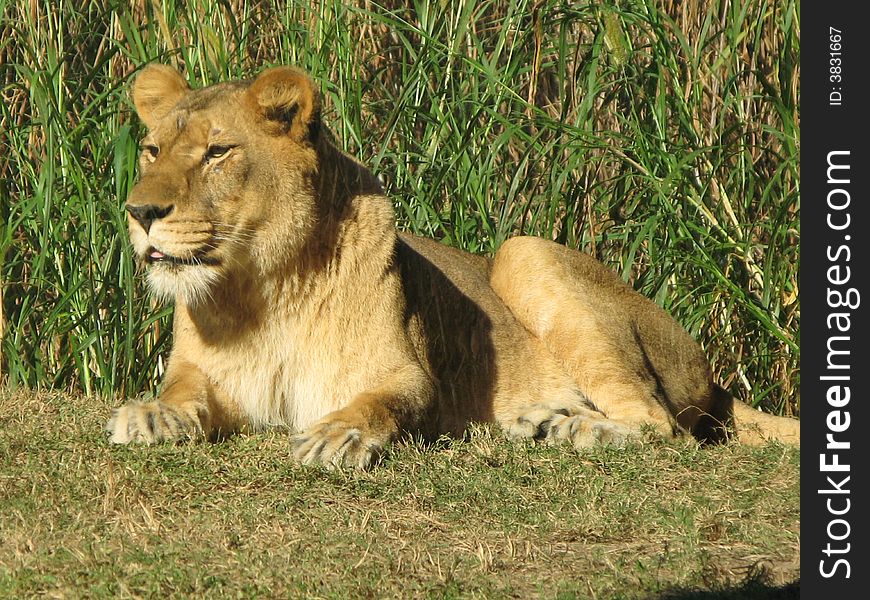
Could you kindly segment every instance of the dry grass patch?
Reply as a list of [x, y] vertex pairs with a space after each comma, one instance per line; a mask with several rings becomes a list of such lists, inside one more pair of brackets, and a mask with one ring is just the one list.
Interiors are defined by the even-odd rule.
[[699, 448], [694, 445], [648, 440], [624, 449], [600, 448], [581, 454], [569, 449], [508, 442], [494, 429], [477, 427], [465, 440], [401, 444], [371, 473], [332, 472], [293, 464], [284, 432], [235, 437], [218, 444], [161, 445], [148, 448], [111, 447], [100, 430], [111, 403], [94, 397], [0, 391], [0, 596], [182, 597], [207, 595], [347, 598], [352, 597], [690, 598], [789, 597], [797, 587], [780, 587], [799, 578], [799, 451], [784, 446]]

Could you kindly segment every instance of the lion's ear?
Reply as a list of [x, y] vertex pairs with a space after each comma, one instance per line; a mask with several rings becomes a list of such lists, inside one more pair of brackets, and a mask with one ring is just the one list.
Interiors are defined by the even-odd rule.
[[260, 74], [247, 91], [247, 97], [251, 108], [267, 120], [279, 126], [279, 131], [288, 134], [297, 142], [316, 134], [320, 116], [320, 100], [318, 92], [309, 76], [299, 69], [288, 67], [277, 67], [266, 70]]
[[170, 111], [190, 90], [188, 83], [177, 70], [169, 66], [158, 64], [149, 64], [137, 76], [132, 87], [132, 99], [138, 115], [148, 128], [152, 128], [158, 119]]

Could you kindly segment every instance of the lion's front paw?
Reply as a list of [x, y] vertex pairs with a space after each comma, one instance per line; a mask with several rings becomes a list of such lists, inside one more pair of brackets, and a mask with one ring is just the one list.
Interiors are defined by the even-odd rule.
[[110, 441], [117, 444], [142, 443], [198, 438], [204, 435], [203, 423], [207, 421], [207, 409], [199, 405], [180, 407], [171, 406], [158, 401], [143, 403], [132, 403], [115, 409], [105, 429], [110, 435]]
[[384, 440], [366, 433], [360, 428], [341, 421], [322, 420], [303, 432], [292, 437], [294, 455], [302, 464], [322, 464], [328, 467], [349, 467], [367, 469], [374, 465], [383, 452]]

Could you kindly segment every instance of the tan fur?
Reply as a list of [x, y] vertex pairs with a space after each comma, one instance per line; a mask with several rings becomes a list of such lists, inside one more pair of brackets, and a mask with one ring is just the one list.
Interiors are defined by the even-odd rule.
[[[432, 436], [461, 433], [470, 421], [498, 421], [510, 436], [569, 441], [579, 448], [599, 441], [619, 443], [649, 425], [668, 436], [690, 432], [703, 439], [716, 439], [732, 421], [732, 399], [712, 381], [709, 365], [701, 349], [673, 319], [588, 256], [541, 239], [518, 238], [507, 241], [491, 260], [395, 231], [391, 204], [372, 173], [336, 148], [319, 119], [319, 93], [302, 71], [285, 67], [267, 70], [254, 81], [230, 82], [192, 91], [177, 71], [150, 65], [137, 77], [131, 95], [149, 131], [143, 142], [140, 180], [127, 200], [131, 241], [139, 258], [149, 260], [148, 281], [154, 293], [175, 301], [174, 344], [159, 400], [119, 408], [107, 426], [115, 443], [209, 436], [276, 425], [294, 429], [294, 455], [303, 462], [368, 467], [387, 444], [404, 433]], [[798, 443], [799, 423], [746, 409], [738, 415], [762, 426], [758, 432]]]

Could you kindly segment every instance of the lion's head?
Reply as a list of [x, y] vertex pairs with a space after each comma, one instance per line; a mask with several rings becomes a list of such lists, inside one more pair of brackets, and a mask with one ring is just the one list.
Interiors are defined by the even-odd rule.
[[126, 202], [131, 240], [137, 256], [148, 264], [148, 284], [157, 295], [194, 304], [210, 296], [214, 286], [231, 274], [249, 273], [255, 277], [283, 267], [276, 262], [292, 257], [305, 242], [316, 216], [314, 181], [318, 171], [319, 95], [308, 75], [294, 68], [280, 67], [267, 70], [254, 80], [223, 83], [193, 91], [177, 70], [161, 65], [149, 65], [137, 76], [131, 95], [138, 114], [149, 130], [141, 143], [140, 178]]

